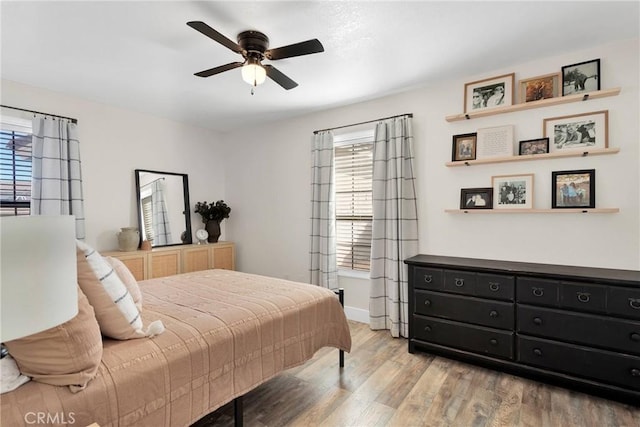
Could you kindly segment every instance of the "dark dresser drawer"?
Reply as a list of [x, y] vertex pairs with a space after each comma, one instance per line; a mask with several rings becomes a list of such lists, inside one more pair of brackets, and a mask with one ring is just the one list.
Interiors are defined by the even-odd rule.
[[449, 270], [444, 270], [444, 291], [458, 293], [468, 295], [473, 295], [475, 291], [476, 279], [476, 273], [463, 271]]
[[596, 312], [605, 313], [607, 310], [607, 287], [598, 285], [585, 284], [574, 282], [561, 282], [560, 289], [560, 305], [563, 307], [576, 309], [580, 311]]
[[537, 305], [556, 306], [558, 305], [559, 282], [551, 280], [526, 278], [517, 278], [516, 295], [516, 300], [519, 302], [525, 302]]
[[517, 305], [517, 332], [536, 336], [562, 340], [580, 344], [588, 344], [596, 347], [640, 355], [640, 322], [587, 314], [575, 313], [523, 305]]
[[514, 300], [514, 296], [515, 280], [513, 276], [478, 273], [476, 276], [477, 280], [476, 282], [475, 295], [494, 299], [498, 299], [512, 301]]
[[425, 289], [442, 290], [444, 285], [443, 278], [443, 270], [439, 269], [432, 268], [416, 267], [414, 273], [413, 282], [413, 286], [416, 288]]
[[469, 297], [426, 291], [416, 290], [414, 299], [415, 303], [415, 313], [423, 315], [443, 318], [503, 329], [512, 329], [514, 320], [514, 304], [510, 303], [479, 299], [480, 298]]
[[608, 289], [608, 311], [610, 314], [622, 316], [635, 319], [640, 319], [640, 288], [614, 288], [612, 287]]
[[600, 350], [552, 341], [518, 336], [517, 340], [518, 354], [517, 358], [519, 362], [530, 365], [540, 367], [602, 382], [616, 385], [635, 390], [640, 390], [640, 357]]
[[457, 322], [417, 315], [413, 315], [415, 339], [421, 340], [492, 356], [508, 359], [513, 359], [513, 333], [511, 332], [493, 329]]

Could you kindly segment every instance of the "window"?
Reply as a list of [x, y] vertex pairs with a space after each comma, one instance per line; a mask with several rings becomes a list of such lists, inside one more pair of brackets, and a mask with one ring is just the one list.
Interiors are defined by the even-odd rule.
[[32, 163], [32, 148], [31, 121], [3, 116], [0, 125], [0, 216], [30, 215]]
[[343, 269], [369, 271], [370, 263], [372, 228], [372, 188], [373, 166], [373, 129], [362, 132], [339, 135], [334, 138], [335, 166], [336, 235], [337, 263], [338, 269]]

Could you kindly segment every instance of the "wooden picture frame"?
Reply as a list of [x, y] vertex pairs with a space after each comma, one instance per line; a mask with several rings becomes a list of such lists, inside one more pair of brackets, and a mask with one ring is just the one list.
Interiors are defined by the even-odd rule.
[[578, 151], [587, 151], [593, 148], [608, 148], [608, 110], [593, 112], [543, 119], [543, 137], [550, 137], [550, 152], [565, 151], [565, 150]]
[[493, 209], [493, 187], [486, 187], [484, 188], [471, 188], [461, 189], [460, 204], [460, 210], [475, 209]]
[[519, 102], [524, 103], [536, 101], [560, 96], [561, 80], [561, 73], [553, 73], [525, 79], [519, 81]]
[[569, 65], [562, 66], [562, 96], [583, 93], [600, 90], [601, 86], [600, 59], [591, 60]]
[[533, 209], [533, 180], [534, 174], [522, 174], [518, 175], [508, 175], [492, 176], [493, 197], [494, 201], [493, 205], [495, 209]]
[[519, 155], [533, 155], [549, 153], [549, 137], [541, 138], [519, 141]]
[[551, 205], [553, 209], [588, 208], [595, 208], [596, 201], [595, 198], [595, 169], [582, 170], [556, 171], [552, 172], [552, 198]]
[[508, 74], [472, 82], [465, 84], [464, 93], [464, 113], [499, 107], [510, 106], [514, 104], [514, 89], [515, 73]]
[[468, 133], [466, 134], [454, 135], [452, 145], [452, 161], [461, 161], [476, 160], [477, 133]]

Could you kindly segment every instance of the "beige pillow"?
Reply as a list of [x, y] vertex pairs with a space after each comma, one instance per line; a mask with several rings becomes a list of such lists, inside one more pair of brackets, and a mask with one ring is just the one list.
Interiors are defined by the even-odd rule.
[[132, 297], [137, 308], [141, 311], [142, 309], [142, 295], [138, 285], [137, 281], [132, 273], [124, 263], [119, 259], [108, 256], [105, 259], [115, 271], [118, 276], [127, 288]]
[[92, 308], [83, 292], [78, 288], [78, 315], [63, 324], [33, 335], [4, 343], [10, 354], [15, 360], [21, 373], [43, 383], [61, 386], [68, 385], [71, 391], [75, 393], [85, 388], [88, 382], [95, 377], [102, 357], [103, 350], [101, 333]]

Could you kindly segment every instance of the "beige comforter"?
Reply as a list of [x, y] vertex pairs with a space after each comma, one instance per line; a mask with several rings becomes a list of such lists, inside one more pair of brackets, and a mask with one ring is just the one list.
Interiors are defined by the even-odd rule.
[[84, 391], [73, 394], [66, 388], [31, 382], [10, 393], [1, 395], [1, 425], [5, 427], [25, 424], [42, 411], [61, 425], [83, 426], [96, 422], [102, 427], [115, 426], [187, 426], [226, 403], [258, 386], [286, 369], [300, 364], [311, 358], [318, 349], [328, 346], [350, 351], [351, 338], [344, 313], [334, 293], [324, 288], [272, 278], [224, 270], [209, 270], [140, 282], [143, 298], [143, 315], [145, 324], [160, 318], [167, 331], [155, 338], [124, 341], [105, 340], [103, 359], [97, 376]]

